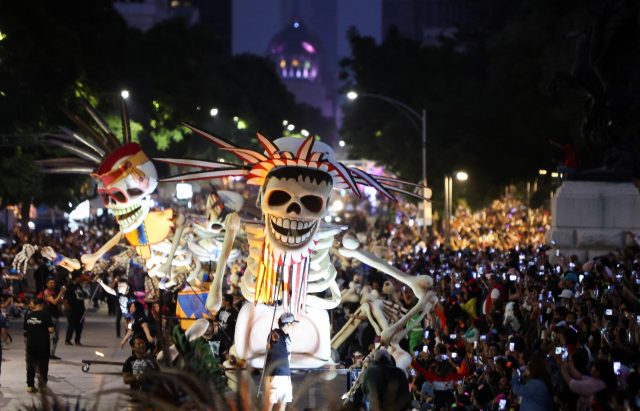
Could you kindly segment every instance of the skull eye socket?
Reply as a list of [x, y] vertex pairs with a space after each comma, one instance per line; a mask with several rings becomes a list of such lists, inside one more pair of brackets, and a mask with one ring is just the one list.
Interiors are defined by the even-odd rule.
[[116, 190], [109, 193], [109, 196], [114, 199], [118, 202], [123, 203], [127, 202], [128, 200], [127, 196], [122, 192], [118, 190]]
[[273, 190], [269, 195], [268, 201], [267, 202], [269, 206], [280, 206], [286, 204], [291, 198], [291, 197], [287, 192], [280, 190]]
[[130, 188], [126, 190], [129, 195], [134, 196], [138, 196], [144, 193], [143, 192], [141, 189], [137, 188]]
[[304, 206], [306, 208], [310, 211], [316, 213], [321, 211], [323, 207], [324, 203], [323, 198], [318, 196], [312, 195], [304, 195], [300, 200]]

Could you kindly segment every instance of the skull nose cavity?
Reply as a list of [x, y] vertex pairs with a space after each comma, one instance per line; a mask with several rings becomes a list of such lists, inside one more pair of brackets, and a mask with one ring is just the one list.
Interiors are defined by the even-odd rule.
[[296, 202], [292, 202], [287, 208], [286, 212], [288, 213], [292, 213], [301, 214], [301, 206], [297, 203]]

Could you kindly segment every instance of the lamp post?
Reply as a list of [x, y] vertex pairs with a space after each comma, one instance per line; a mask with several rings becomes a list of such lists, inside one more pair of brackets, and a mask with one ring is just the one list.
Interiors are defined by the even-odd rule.
[[[450, 247], [450, 242], [451, 226], [450, 228], [452, 213], [453, 215], [453, 176], [449, 175], [445, 175], [444, 180], [444, 218], [443, 222], [445, 233], [445, 245]], [[467, 181], [469, 176], [465, 171], [459, 171], [455, 173], [456, 180], [463, 182]]]
[[381, 100], [393, 106], [406, 116], [417, 131], [421, 133], [422, 145], [422, 179], [424, 184], [423, 193], [424, 223], [426, 232], [427, 226], [431, 224], [431, 204], [427, 199], [429, 195], [427, 176], [427, 148], [426, 109], [423, 108], [420, 115], [417, 111], [406, 104], [396, 99], [383, 95], [368, 93], [358, 93], [354, 91], [349, 91], [346, 95], [349, 100], [354, 100], [360, 97], [367, 97]]

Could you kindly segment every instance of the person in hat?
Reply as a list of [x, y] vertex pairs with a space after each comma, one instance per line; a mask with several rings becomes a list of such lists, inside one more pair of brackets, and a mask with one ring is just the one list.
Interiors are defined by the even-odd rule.
[[289, 312], [284, 312], [278, 320], [278, 328], [271, 331], [267, 347], [268, 349], [265, 364], [265, 368], [268, 373], [267, 386], [267, 395], [271, 410], [285, 410], [286, 404], [292, 402], [293, 396], [292, 390], [290, 366], [291, 352], [291, 340], [289, 333], [298, 321], [295, 318], [293, 314]]
[[59, 341], [60, 309], [59, 308], [67, 288], [63, 285], [58, 292], [56, 289], [56, 282], [54, 276], [49, 276], [46, 280], [46, 287], [43, 293], [43, 298], [45, 302], [45, 309], [51, 316], [54, 326], [55, 331], [51, 339], [51, 346], [50, 359], [58, 360], [61, 358], [55, 355], [58, 339]]
[[35, 380], [35, 373], [37, 367], [40, 377], [40, 388], [46, 388], [50, 355], [50, 335], [55, 332], [54, 325], [50, 315], [44, 308], [44, 300], [41, 298], [35, 298], [33, 310], [29, 311], [25, 316], [24, 323], [24, 333], [26, 341], [27, 386], [27, 392], [34, 393], [38, 391], [34, 384]]

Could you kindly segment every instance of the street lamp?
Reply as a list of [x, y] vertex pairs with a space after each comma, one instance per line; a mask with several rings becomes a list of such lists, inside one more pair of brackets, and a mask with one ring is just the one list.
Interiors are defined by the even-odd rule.
[[123, 89], [120, 94], [123, 99], [128, 99], [130, 95], [129, 91], [127, 89]]
[[378, 99], [384, 101], [393, 106], [406, 116], [417, 130], [421, 133], [422, 141], [422, 179], [424, 183], [423, 193], [424, 201], [423, 199], [425, 232], [428, 225], [431, 225], [431, 210], [430, 203], [427, 199], [429, 193], [427, 178], [427, 152], [426, 147], [427, 139], [426, 116], [427, 118], [426, 109], [423, 108], [420, 114], [414, 109], [402, 102], [393, 98], [383, 95], [368, 93], [361, 93], [351, 90], [346, 95], [349, 100], [355, 100], [359, 97], [366, 97]]
[[[445, 175], [444, 180], [444, 221], [443, 219], [445, 234], [445, 245], [450, 247], [451, 219], [453, 212], [453, 177], [450, 175]], [[467, 181], [469, 177], [467, 173], [463, 171], [458, 171], [454, 173], [457, 180], [461, 182]]]
[[219, 112], [218, 108], [212, 108], [210, 111], [210, 116], [213, 117], [217, 116]]

